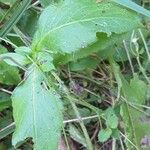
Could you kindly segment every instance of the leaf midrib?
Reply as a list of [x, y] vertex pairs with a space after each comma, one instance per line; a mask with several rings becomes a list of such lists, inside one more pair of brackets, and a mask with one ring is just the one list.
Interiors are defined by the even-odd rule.
[[[52, 29], [52, 30], [49, 31], [43, 36], [42, 37], [37, 43], [38, 43], [35, 48], [35, 51], [37, 47], [38, 49], [38, 47], [42, 42], [50, 33], [60, 29], [64, 27], [78, 23], [88, 22], [98, 19], [102, 18], [100, 19], [106, 19], [110, 18], [108, 19], [112, 18], [111, 19], [115, 18], [116, 20], [116, 17], [110, 16], [104, 17], [98, 16], [100, 17], [95, 17], [87, 19], [73, 21], [68, 23], [64, 24]], [[125, 21], [130, 19], [122, 18], [118, 17], [118, 21], [120, 18], [120, 20], [124, 20]]]
[[33, 129], [34, 133], [33, 137], [35, 138], [35, 141], [37, 141], [37, 137], [36, 124], [36, 117], [35, 113], [36, 115], [35, 106], [35, 94], [34, 96], [35, 92], [35, 84], [34, 84], [36, 80], [36, 74], [34, 69], [33, 72], [33, 76], [32, 87], [31, 85], [32, 89], [32, 102], [30, 103], [32, 103], [33, 117]]

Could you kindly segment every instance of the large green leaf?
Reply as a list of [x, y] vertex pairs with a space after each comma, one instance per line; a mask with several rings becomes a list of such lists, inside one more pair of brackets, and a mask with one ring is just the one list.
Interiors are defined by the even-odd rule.
[[84, 1], [76, 0], [66, 0], [62, 3], [56, 4], [50, 6], [45, 9], [40, 17], [39, 22], [38, 29], [35, 35], [34, 40], [32, 46], [33, 51], [39, 51], [45, 49], [47, 49], [52, 52], [58, 52], [69, 53], [74, 52], [77, 50], [82, 49], [96, 42], [98, 39], [96, 35], [97, 32], [103, 32], [109, 35], [113, 32], [119, 34], [129, 31], [135, 28], [140, 26], [140, 21], [137, 15], [131, 11], [122, 8], [115, 4], [108, 1], [104, 1], [100, 3], [96, 3], [95, 1], [91, 0]]
[[[97, 38], [98, 36], [99, 40], [93, 44], [87, 47], [83, 48], [80, 50], [74, 52], [70, 54], [66, 53], [67, 54], [58, 53], [54, 55], [54, 64], [56, 65], [65, 64], [71, 61], [77, 61], [75, 60], [80, 59], [88, 56], [93, 53], [97, 53], [97, 54], [100, 58], [105, 59], [110, 55], [112, 54], [115, 49], [115, 47], [112, 51], [112, 49], [116, 43], [120, 43], [129, 36], [128, 35], [127, 33], [119, 34], [112, 34], [109, 38], [106, 33], [97, 33]], [[109, 48], [112, 47], [111, 49]]]
[[13, 138], [12, 142], [14, 146], [19, 142], [25, 140], [25, 139], [30, 137], [33, 139], [34, 145], [34, 149], [37, 150], [56, 150], [60, 136], [62, 125], [62, 113], [61, 115], [62, 108], [62, 104], [58, 96], [59, 95], [54, 94], [55, 92], [51, 87], [49, 91], [44, 83], [44, 78], [42, 73], [35, 67], [34, 67], [28, 72], [27, 73], [27, 80], [15, 89], [12, 96], [13, 114], [16, 126], [16, 129], [14, 135], [13, 133]]

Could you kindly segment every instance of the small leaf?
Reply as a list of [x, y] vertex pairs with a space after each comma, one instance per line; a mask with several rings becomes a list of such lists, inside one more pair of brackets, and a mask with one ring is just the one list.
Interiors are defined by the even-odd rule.
[[41, 68], [44, 72], [48, 72], [55, 69], [55, 68], [52, 61], [53, 61], [53, 59], [51, 55], [49, 53], [45, 52], [40, 52], [36, 55], [38, 55], [37, 58], [39, 64]]
[[100, 142], [104, 142], [108, 140], [110, 137], [112, 133], [112, 130], [109, 128], [104, 129], [100, 130], [99, 135], [98, 133], [98, 138]]
[[[135, 96], [135, 100], [133, 97], [132, 101], [136, 101], [137, 103], [142, 104], [144, 101], [147, 87], [148, 86], [144, 83], [145, 82], [139, 79], [137, 74], [135, 74], [133, 79], [130, 81], [130, 85], [132, 92]], [[140, 91], [139, 89], [140, 87]], [[132, 98], [131, 96], [130, 98]]]
[[105, 112], [105, 116], [106, 122], [107, 127], [109, 127], [113, 129], [117, 128], [118, 124], [118, 119], [114, 111], [110, 106]]
[[4, 62], [0, 62], [0, 83], [8, 85], [17, 85], [21, 80], [21, 78], [19, 74], [19, 71], [16, 67], [10, 66]]
[[[0, 57], [0, 59], [4, 59], [2, 60], [4, 61], [8, 64], [13, 66], [17, 66], [20, 67], [21, 64], [23, 66], [29, 63], [28, 59], [24, 56], [20, 54], [14, 53], [4, 53], [6, 54], [1, 54]], [[20, 65], [18, 65], [19, 63]]]
[[[19, 70], [15, 67], [9, 65], [4, 62], [5, 61], [0, 60], [0, 83], [8, 85], [14, 85], [18, 84], [21, 80], [21, 78], [19, 74]], [[4, 47], [0, 45], [0, 54], [8, 53], [7, 52], [7, 51]]]
[[[135, 102], [139, 104], [143, 104], [145, 98], [147, 86], [144, 82], [145, 81], [140, 80], [136, 74], [135, 74], [133, 79], [131, 79], [130, 84], [124, 79], [123, 82], [124, 83], [123, 86], [123, 91], [125, 95], [127, 100], [130, 102]], [[140, 87], [140, 91], [139, 89]]]
[[119, 132], [119, 130], [117, 129], [112, 129], [112, 133], [111, 137], [117, 139], [120, 137]]
[[0, 91], [0, 111], [1, 111], [11, 106], [11, 104], [10, 95], [9, 95], [5, 93]]
[[16, 47], [15, 51], [17, 54], [24, 55], [25, 56], [30, 54], [31, 53], [31, 49], [29, 47], [21, 46], [17, 48]]
[[84, 146], [85, 147], [87, 147], [85, 138], [84, 137], [80, 131], [74, 126], [70, 124], [69, 125], [69, 132], [72, 139], [78, 142]]
[[46, 86], [43, 82], [44, 82], [44, 78], [42, 73], [35, 66], [29, 70], [27, 74], [28, 74], [26, 81], [17, 87], [14, 91], [12, 95], [13, 114], [15, 122], [16, 128], [14, 133], [13, 136], [12, 142], [15, 147], [17, 143], [26, 139], [32, 137], [34, 144], [34, 149], [37, 150], [51, 150], [49, 149], [55, 150], [57, 149], [59, 140], [60, 139], [62, 124], [63, 126], [62, 119], [63, 121], [62, 114], [62, 105], [61, 101], [56, 93], [51, 86], [50, 90], [48, 90]]

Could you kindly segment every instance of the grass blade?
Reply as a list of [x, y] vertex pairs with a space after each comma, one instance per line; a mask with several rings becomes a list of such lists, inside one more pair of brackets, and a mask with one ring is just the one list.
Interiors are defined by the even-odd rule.
[[17, 3], [14, 3], [16, 4], [11, 7], [15, 7], [11, 9], [11, 12], [9, 12], [9, 14], [6, 15], [1, 22], [4, 20], [5, 20], [5, 17], [7, 20], [6, 16], [7, 18], [10, 14], [11, 13], [12, 13], [12, 14], [9, 20], [4, 23], [0, 31], [0, 37], [3, 37], [4, 38], [7, 34], [19, 20], [24, 12], [27, 8], [31, 2], [33, 0], [25, 0], [21, 2], [19, 1], [21, 0], [17, 1]]
[[129, 0], [111, 0], [114, 1], [116, 3], [128, 8], [137, 12], [145, 16], [150, 17], [150, 11], [149, 11], [144, 8]]

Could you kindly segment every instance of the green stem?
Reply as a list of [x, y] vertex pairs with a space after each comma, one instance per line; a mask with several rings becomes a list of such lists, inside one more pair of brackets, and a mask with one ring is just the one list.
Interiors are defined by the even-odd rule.
[[150, 80], [147, 75], [146, 76], [145, 70], [142, 65], [140, 61], [139, 56], [137, 56], [137, 63], [138, 61], [139, 68], [146, 80], [147, 80], [148, 84], [150, 84]]
[[116, 101], [118, 101], [119, 100], [121, 95], [122, 81], [120, 75], [120, 68], [119, 67], [113, 59], [111, 55], [109, 58], [109, 62], [111, 66], [112, 70], [113, 73], [118, 85], [118, 92]]
[[63, 126], [63, 131], [64, 137], [67, 147], [68, 150], [70, 150], [69, 144], [67, 138], [64, 127]]
[[144, 44], [145, 49], [148, 56], [148, 60], [150, 60], [150, 53], [146, 42], [142, 32], [141, 29], [138, 29], [139, 32], [141, 37]]
[[84, 134], [86, 141], [87, 145], [87, 149], [89, 150], [93, 150], [93, 147], [89, 136], [87, 130], [81, 117], [76, 105], [75, 106], [75, 102], [74, 104], [70, 98], [70, 102], [77, 117], [80, 121], [80, 125]]
[[80, 121], [79, 123], [81, 127], [84, 134], [86, 140], [87, 148], [89, 150], [93, 150], [93, 147], [89, 136], [86, 128], [83, 121], [77, 108], [75, 104], [72, 100], [73, 99], [70, 95], [68, 90], [64, 84], [63, 84], [61, 80], [57, 75], [56, 73], [52, 72], [52, 74], [55, 78], [63, 87], [64, 92], [66, 93], [67, 97], [70, 102], [73, 109], [77, 117]]
[[116, 150], [116, 140], [117, 139], [113, 138], [112, 145], [112, 150]]

